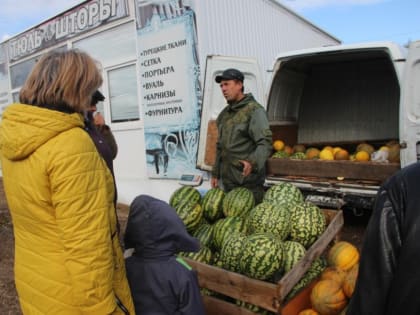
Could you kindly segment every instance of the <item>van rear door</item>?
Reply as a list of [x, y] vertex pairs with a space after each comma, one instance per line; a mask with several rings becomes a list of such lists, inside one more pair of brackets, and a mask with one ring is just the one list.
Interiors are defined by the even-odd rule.
[[414, 41], [409, 46], [406, 63], [403, 73], [403, 78], [401, 86], [402, 93], [401, 91], [400, 126], [400, 143], [407, 147], [400, 151], [401, 166], [403, 167], [416, 161], [420, 160], [420, 78], [420, 41]]
[[215, 159], [215, 147], [217, 139], [217, 130], [215, 122], [218, 115], [226, 105], [226, 101], [218, 85], [215, 81], [215, 77], [220, 74], [226, 69], [231, 68], [235, 68], [244, 73], [245, 78], [244, 83], [245, 93], [252, 93], [256, 100], [264, 106], [266, 104], [261, 70], [256, 59], [250, 58], [211, 55], [207, 57], [205, 75], [203, 100], [201, 118], [200, 135], [197, 160], [197, 167], [200, 169], [210, 171]]

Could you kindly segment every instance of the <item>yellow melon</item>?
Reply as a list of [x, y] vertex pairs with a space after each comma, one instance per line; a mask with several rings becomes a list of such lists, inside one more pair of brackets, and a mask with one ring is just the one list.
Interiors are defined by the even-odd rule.
[[328, 149], [329, 148], [325, 148], [322, 150], [321, 151], [319, 155], [319, 158], [322, 160], [334, 160], [334, 156], [332, 150]]
[[311, 304], [313, 308], [321, 314], [326, 315], [335, 315], [342, 311], [346, 307], [347, 303], [347, 298], [342, 290], [341, 285], [334, 281], [330, 280], [321, 280], [316, 283], [311, 292], [310, 297]]
[[350, 156], [347, 150], [343, 149], [340, 148], [334, 155], [334, 159], [337, 160], [349, 160]]
[[358, 161], [369, 161], [370, 159], [370, 154], [368, 152], [361, 150], [363, 151], [358, 151], [355, 156], [355, 160]]
[[344, 241], [339, 241], [332, 246], [327, 255], [327, 259], [329, 266], [332, 266], [341, 269], [345, 271], [350, 269], [359, 262], [360, 254], [358, 249], [352, 244], [348, 242]]
[[285, 143], [281, 140], [275, 140], [273, 143], [273, 147], [275, 151], [279, 151], [283, 150], [283, 149], [285, 145]]
[[317, 159], [319, 158], [320, 150], [316, 148], [312, 147], [311, 147], [306, 150], [306, 158], [309, 159]]

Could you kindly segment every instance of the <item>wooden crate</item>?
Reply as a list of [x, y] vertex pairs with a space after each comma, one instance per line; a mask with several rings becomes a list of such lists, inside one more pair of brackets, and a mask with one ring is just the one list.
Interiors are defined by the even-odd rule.
[[[238, 273], [232, 272], [227, 270], [188, 259], [185, 260], [197, 271], [200, 285], [202, 287], [229, 297], [253, 304], [278, 314], [287, 315], [296, 315], [297, 312], [307, 307], [308, 299], [306, 294], [306, 305], [304, 301], [305, 296], [302, 292], [286, 304], [285, 301], [286, 296], [307, 270], [315, 259], [321, 256], [331, 242], [337, 239], [339, 233], [344, 223], [343, 214], [341, 210], [323, 210], [327, 220], [328, 225], [326, 230], [308, 250], [302, 260], [277, 283], [271, 283], [250, 278]], [[208, 315], [240, 315], [253, 314], [255, 313], [218, 298], [204, 295], [203, 297]], [[308, 289], [306, 287], [303, 292]]]
[[365, 162], [355, 161], [323, 160], [307, 160], [283, 159], [269, 158], [267, 161], [267, 176], [275, 176], [288, 175], [309, 177], [332, 178], [342, 177], [343, 179], [376, 181], [381, 183], [400, 169], [400, 163], [394, 163]]

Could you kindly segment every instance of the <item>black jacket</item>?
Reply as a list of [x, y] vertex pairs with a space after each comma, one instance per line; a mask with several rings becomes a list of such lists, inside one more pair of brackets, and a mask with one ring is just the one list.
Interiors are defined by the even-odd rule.
[[124, 241], [126, 248], [135, 248], [134, 255], [126, 259], [127, 275], [133, 298], [137, 315], [174, 315], [183, 314], [198, 315], [205, 314], [204, 306], [201, 297], [196, 273], [181, 259], [177, 258], [176, 253], [183, 251], [195, 252], [199, 250], [199, 241], [188, 234], [184, 224], [172, 207], [162, 201], [146, 195], [139, 195], [131, 204]]
[[403, 314], [408, 315], [420, 315], [420, 300], [419, 296], [420, 284], [420, 164], [416, 163], [403, 169], [384, 184], [378, 193], [376, 203], [365, 234], [356, 288], [347, 310], [347, 315], [366, 315], [370, 314], [393, 315]]

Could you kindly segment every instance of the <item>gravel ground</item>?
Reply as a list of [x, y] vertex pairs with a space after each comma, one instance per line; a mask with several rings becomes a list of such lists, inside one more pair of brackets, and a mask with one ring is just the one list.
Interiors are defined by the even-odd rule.
[[[14, 284], [13, 265], [14, 247], [13, 230], [7, 205], [3, 190], [2, 180], [0, 177], [0, 254], [0, 315], [18, 315], [22, 314], [19, 305]], [[363, 236], [368, 219], [368, 216], [355, 216], [350, 213], [344, 213], [344, 226], [339, 235], [339, 239], [348, 241], [355, 245], [360, 249], [361, 248]], [[121, 226], [121, 231], [124, 231], [129, 207], [121, 205], [118, 208], [118, 215]]]

